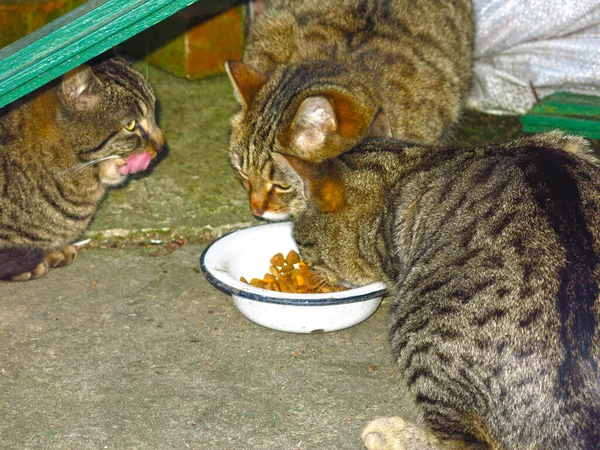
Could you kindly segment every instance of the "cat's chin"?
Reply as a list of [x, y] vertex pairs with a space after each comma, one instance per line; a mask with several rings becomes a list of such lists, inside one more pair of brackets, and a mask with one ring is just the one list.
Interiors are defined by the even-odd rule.
[[361, 286], [353, 283], [351, 283], [345, 280], [340, 280], [338, 284], [342, 287], [347, 289], [351, 289], [356, 288]]
[[105, 161], [99, 164], [99, 172], [98, 176], [101, 183], [108, 186], [116, 186], [121, 184], [127, 179], [127, 175], [120, 173], [119, 168], [128, 163], [124, 159], [118, 158], [120, 159], [113, 159]]
[[278, 222], [288, 220], [292, 219], [291, 218], [290, 214], [286, 212], [277, 212], [265, 211], [259, 218], [269, 221], [274, 222]]

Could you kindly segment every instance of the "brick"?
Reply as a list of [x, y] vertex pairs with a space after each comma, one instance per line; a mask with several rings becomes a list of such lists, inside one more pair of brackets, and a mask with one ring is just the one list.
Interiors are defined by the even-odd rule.
[[39, 1], [5, 1], [0, 2], [0, 38], [0, 48], [4, 47], [9, 44], [32, 32], [67, 12], [84, 3], [87, 0], [61, 0]]
[[241, 59], [244, 43], [246, 13], [243, 5], [215, 14], [207, 13], [205, 5], [192, 5], [127, 42], [123, 47], [124, 51], [178, 76], [194, 79], [224, 73], [224, 63], [229, 59]]

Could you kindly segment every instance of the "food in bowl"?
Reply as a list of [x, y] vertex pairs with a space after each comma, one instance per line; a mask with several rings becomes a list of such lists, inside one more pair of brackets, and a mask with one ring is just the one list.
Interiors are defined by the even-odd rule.
[[379, 282], [338, 292], [310, 294], [303, 294], [280, 292], [259, 288], [239, 281], [241, 276], [261, 278], [275, 253], [288, 249], [298, 250], [292, 234], [292, 225], [289, 221], [259, 225], [232, 232], [209, 244], [200, 257], [200, 266], [208, 281], [231, 296], [240, 313], [257, 324], [277, 330], [296, 333], [315, 333], [335, 331], [350, 327], [364, 321], [376, 311], [387, 289], [385, 283]]
[[290, 250], [285, 258], [281, 252], [274, 255], [270, 260], [271, 265], [267, 274], [266, 272], [262, 279], [257, 278], [253, 278], [248, 282], [244, 276], [240, 277], [240, 281], [256, 287], [279, 292], [296, 293], [326, 293], [342, 291], [347, 289], [340, 286], [330, 286], [302, 260], [296, 251]]

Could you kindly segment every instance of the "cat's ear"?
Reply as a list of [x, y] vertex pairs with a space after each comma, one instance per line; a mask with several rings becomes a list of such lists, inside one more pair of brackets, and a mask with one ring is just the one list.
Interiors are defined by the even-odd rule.
[[250, 66], [239, 61], [230, 61], [225, 62], [226, 71], [235, 89], [236, 97], [243, 107], [247, 110], [258, 90], [268, 81], [268, 77]]
[[328, 136], [336, 132], [338, 128], [337, 119], [335, 112], [331, 103], [326, 97], [320, 96], [313, 96], [305, 99], [299, 106], [292, 124], [293, 148], [301, 156], [312, 159], [323, 147]]
[[366, 137], [377, 138], [389, 138], [393, 137], [390, 123], [385, 114], [381, 108], [379, 108], [375, 115], [374, 119], [371, 123], [367, 132]]
[[293, 154], [303, 159], [316, 162], [334, 158], [347, 151], [355, 145], [366, 133], [373, 118], [373, 111], [356, 97], [346, 92], [332, 90], [321, 96], [314, 96], [306, 98], [297, 110], [288, 135], [289, 142], [288, 147]]
[[323, 212], [333, 212], [341, 210], [344, 205], [344, 187], [342, 178], [332, 160], [316, 163], [308, 161], [289, 155], [282, 155], [288, 162], [304, 183], [305, 195], [308, 199], [316, 201]]
[[59, 88], [59, 93], [60, 97], [66, 106], [76, 110], [81, 111], [92, 109], [100, 102], [103, 88], [102, 82], [95, 76], [91, 68], [87, 65], [82, 65], [66, 73]]

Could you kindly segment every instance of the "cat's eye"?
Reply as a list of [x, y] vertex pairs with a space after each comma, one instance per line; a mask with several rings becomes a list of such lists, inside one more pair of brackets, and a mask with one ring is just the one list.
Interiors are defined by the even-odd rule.
[[124, 128], [129, 131], [134, 131], [136, 127], [137, 123], [137, 121], [136, 120], [132, 120], [125, 124], [124, 123]]
[[292, 188], [292, 186], [283, 184], [273, 184], [272, 187], [275, 191], [283, 193], [284, 192], [289, 192]]

